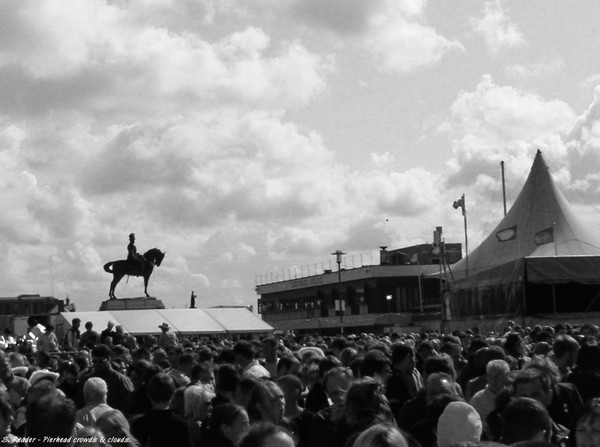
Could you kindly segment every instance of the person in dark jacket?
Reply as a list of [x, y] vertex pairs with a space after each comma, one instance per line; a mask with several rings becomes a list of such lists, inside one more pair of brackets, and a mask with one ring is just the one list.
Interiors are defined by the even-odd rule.
[[175, 386], [172, 378], [163, 373], [159, 373], [151, 378], [148, 387], [148, 395], [152, 405], [152, 409], [143, 415], [133, 419], [131, 422], [131, 430], [133, 435], [140, 441], [141, 445], [149, 447], [191, 447], [192, 443], [190, 431], [188, 424], [185, 419], [172, 412], [169, 408], [170, 403], [175, 391]]

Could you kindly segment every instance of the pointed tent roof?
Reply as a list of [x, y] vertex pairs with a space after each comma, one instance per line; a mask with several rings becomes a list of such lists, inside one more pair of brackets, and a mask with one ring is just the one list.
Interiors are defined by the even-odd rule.
[[[508, 213], [491, 233], [469, 256], [469, 276], [479, 276], [487, 270], [496, 270], [496, 275], [503, 269], [498, 267], [509, 266], [521, 258], [588, 256], [600, 256], [600, 243], [594, 234], [583, 225], [553, 181], [541, 152], [538, 150], [529, 175], [521, 192]], [[459, 280], [466, 276], [466, 257], [452, 267], [454, 278]], [[497, 284], [500, 278], [488, 278]]]

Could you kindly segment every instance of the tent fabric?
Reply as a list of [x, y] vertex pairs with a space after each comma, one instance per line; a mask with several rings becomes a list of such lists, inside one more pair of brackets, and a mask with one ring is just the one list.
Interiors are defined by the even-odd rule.
[[600, 242], [594, 233], [587, 228], [573, 211], [565, 198], [555, 185], [540, 151], [538, 150], [529, 175], [522, 190], [508, 213], [482, 243], [468, 257], [468, 273], [466, 257], [452, 266], [453, 278], [449, 286], [454, 300], [452, 308], [462, 315], [476, 315], [483, 306], [473, 304], [492, 296], [504, 303], [493, 307], [506, 309], [506, 313], [517, 313], [521, 307], [524, 283], [529, 282], [552, 284], [575, 282], [586, 284], [600, 284], [600, 276], [597, 272], [600, 265]]
[[59, 320], [55, 324], [66, 324], [70, 326], [73, 319], [78, 317], [82, 322], [82, 328], [86, 321], [91, 321], [94, 325], [94, 329], [99, 332], [106, 328], [108, 321], [112, 321], [117, 325], [122, 325], [125, 331], [133, 335], [156, 335], [161, 333], [159, 325], [166, 322], [171, 326], [173, 331], [184, 335], [199, 334], [225, 335], [232, 333], [242, 333], [246, 334], [255, 333], [268, 333], [274, 331], [273, 327], [245, 308], [224, 308], [220, 309], [154, 309], [84, 312], [64, 312], [59, 315]]
[[[538, 151], [534, 161], [528, 178], [521, 192], [508, 213], [485, 240], [469, 255], [469, 277], [473, 274], [484, 274], [488, 270], [497, 266], [526, 257], [600, 256], [600, 243], [593, 232], [588, 229], [577, 217], [562, 194], [555, 185], [540, 151]], [[466, 257], [451, 267], [456, 278], [463, 278], [467, 276], [466, 267]], [[514, 238], [500, 241], [506, 231], [513, 228], [517, 229]], [[550, 242], [536, 245], [549, 240]]]
[[598, 284], [600, 271], [600, 257], [590, 256], [572, 256], [570, 257], [530, 257], [526, 258], [527, 270], [527, 278], [529, 282], [551, 284], [558, 284], [568, 282], [575, 282], [583, 284]]
[[258, 319], [253, 313], [241, 308], [208, 308], [203, 310], [212, 318], [224, 327], [231, 333], [245, 333], [248, 327], [255, 327], [263, 332], [272, 331], [273, 327], [261, 319]]

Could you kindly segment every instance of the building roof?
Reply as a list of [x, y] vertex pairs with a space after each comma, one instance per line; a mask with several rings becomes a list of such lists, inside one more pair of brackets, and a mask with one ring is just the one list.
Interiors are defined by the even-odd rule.
[[100, 331], [106, 328], [108, 321], [112, 321], [117, 325], [122, 325], [126, 332], [135, 335], [160, 334], [159, 325], [166, 322], [172, 327], [173, 331], [183, 334], [216, 334], [251, 333], [267, 333], [273, 331], [273, 327], [245, 308], [225, 308], [221, 309], [154, 309], [84, 312], [62, 312], [54, 325], [62, 323], [69, 325], [74, 318], [79, 318], [83, 325], [90, 320], [94, 325], [95, 330]]

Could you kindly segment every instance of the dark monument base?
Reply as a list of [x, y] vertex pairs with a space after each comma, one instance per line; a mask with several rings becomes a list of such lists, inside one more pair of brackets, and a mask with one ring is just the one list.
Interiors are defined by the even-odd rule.
[[111, 299], [103, 301], [99, 309], [100, 311], [123, 310], [131, 310], [154, 309], [165, 309], [165, 307], [161, 300], [159, 300], [154, 297], [136, 297], [132, 298], [125, 298]]

